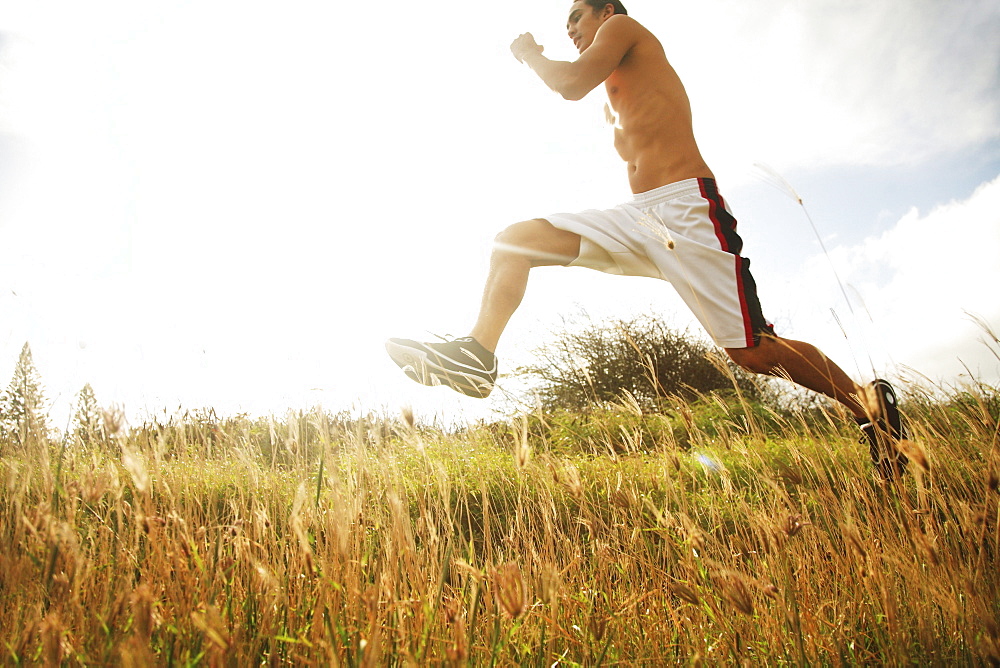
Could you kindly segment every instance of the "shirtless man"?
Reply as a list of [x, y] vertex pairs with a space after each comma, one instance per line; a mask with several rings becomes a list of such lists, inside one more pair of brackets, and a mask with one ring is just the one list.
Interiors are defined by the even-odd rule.
[[603, 82], [616, 123], [614, 145], [625, 163], [634, 200], [610, 210], [556, 214], [511, 225], [497, 236], [478, 318], [468, 337], [438, 344], [391, 338], [386, 345], [389, 354], [411, 379], [427, 385], [445, 385], [471, 397], [486, 397], [493, 389], [497, 373], [496, 348], [502, 333], [525, 293], [530, 268], [541, 266], [584, 266], [614, 274], [648, 276], [670, 281], [712, 338], [740, 367], [758, 373], [784, 377], [840, 402], [852, 413], [868, 437], [873, 462], [884, 478], [903, 472], [907, 460], [895, 447], [902, 433], [893, 389], [883, 380], [862, 388], [813, 345], [776, 336], [763, 315], [735, 222], [695, 141], [688, 95], [657, 38], [627, 14], [619, 0], [578, 0], [571, 5], [566, 30], [581, 55], [573, 63], [549, 60], [529, 32], [521, 35], [510, 46], [514, 56], [533, 70], [547, 86], [568, 100], [580, 100]]

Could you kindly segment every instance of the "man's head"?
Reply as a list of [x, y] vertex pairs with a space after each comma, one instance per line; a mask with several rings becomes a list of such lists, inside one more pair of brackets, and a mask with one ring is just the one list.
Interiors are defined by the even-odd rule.
[[577, 0], [571, 5], [567, 25], [568, 35], [581, 53], [592, 44], [598, 28], [610, 17], [617, 14], [628, 14], [619, 0]]
[[627, 11], [619, 0], [583, 0], [584, 4], [591, 6], [596, 13], [602, 10], [608, 5], [612, 5], [615, 14], [620, 14], [627, 15]]

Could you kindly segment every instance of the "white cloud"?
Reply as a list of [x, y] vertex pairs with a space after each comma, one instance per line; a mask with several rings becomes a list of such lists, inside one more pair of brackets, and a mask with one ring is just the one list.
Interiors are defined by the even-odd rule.
[[[749, 3], [732, 0], [691, 6], [681, 21], [672, 20], [675, 9], [648, 9], [653, 32], [665, 31], [664, 45], [685, 80], [692, 98], [698, 135], [711, 163], [736, 170], [756, 160], [764, 160], [783, 170], [852, 164], [913, 164], [1000, 137], [1000, 39], [1000, 4], [986, 0], [951, 1], [913, 0], [793, 2], [789, 0], [765, 0]], [[686, 29], [670, 31], [680, 22]]]
[[[794, 330], [786, 335], [811, 339], [843, 365], [852, 353], [862, 371], [871, 363], [877, 372], [908, 367], [934, 380], [953, 380], [970, 370], [978, 379], [995, 384], [1000, 378], [1000, 361], [992, 348], [983, 343], [984, 333], [970, 317], [970, 313], [1000, 330], [1000, 304], [996, 291], [1000, 283], [1000, 264], [995, 253], [1000, 243], [1000, 177], [980, 186], [968, 200], [952, 202], [925, 213], [912, 209], [890, 229], [857, 245], [831, 248], [829, 258], [816, 255], [797, 267], [781, 288], [768, 290], [776, 310], [793, 313]], [[833, 304], [849, 338], [853, 353], [845, 349], [843, 337], [828, 313]], [[852, 304], [848, 308], [830, 270], [831, 260]]]

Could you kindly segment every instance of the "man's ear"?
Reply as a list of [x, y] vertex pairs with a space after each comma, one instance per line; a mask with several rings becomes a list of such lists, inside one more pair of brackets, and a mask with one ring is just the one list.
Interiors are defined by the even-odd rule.
[[615, 14], [615, 10], [613, 5], [611, 3], [607, 3], [604, 7], [602, 14], [602, 18], [605, 20], [609, 18]]

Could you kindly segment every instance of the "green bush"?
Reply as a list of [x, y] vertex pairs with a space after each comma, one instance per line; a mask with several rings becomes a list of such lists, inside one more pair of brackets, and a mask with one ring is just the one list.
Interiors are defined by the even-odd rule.
[[640, 411], [658, 410], [666, 399], [673, 397], [689, 400], [717, 391], [737, 389], [747, 397], [758, 398], [761, 393], [751, 374], [739, 369], [711, 344], [684, 331], [674, 330], [661, 320], [646, 316], [626, 320], [616, 319], [601, 323], [592, 323], [582, 329], [559, 332], [553, 341], [535, 351], [538, 362], [518, 369], [517, 374], [527, 379], [539, 398], [543, 409], [585, 410], [617, 404], [631, 395]]

